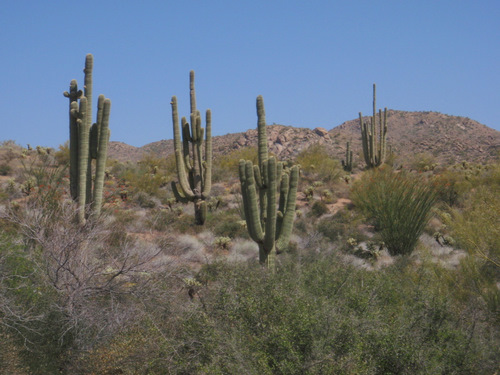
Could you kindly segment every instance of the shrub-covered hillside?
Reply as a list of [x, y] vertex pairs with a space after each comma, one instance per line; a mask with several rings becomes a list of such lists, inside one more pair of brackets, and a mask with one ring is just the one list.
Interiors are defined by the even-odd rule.
[[0, 148], [0, 343], [0, 367], [5, 374], [480, 374], [494, 374], [499, 369], [500, 245], [500, 161], [484, 164], [435, 165], [416, 156], [412, 172], [389, 162], [375, 170], [347, 172], [323, 145], [312, 145], [290, 161], [301, 165], [293, 231], [289, 244], [277, 254], [274, 270], [259, 264], [259, 249], [248, 233], [238, 175], [238, 161], [244, 159], [258, 163], [257, 149], [249, 147], [213, 159], [213, 184], [204, 225], [195, 225], [193, 204], [176, 201], [169, 182], [177, 179], [174, 157], [160, 158], [151, 153], [135, 164], [108, 160], [105, 174], [102, 212], [99, 217], [89, 217], [83, 225], [75, 220], [76, 204], [70, 199], [68, 170], [69, 152], [65, 144], [57, 150], [40, 148], [28, 150], [8, 140]]

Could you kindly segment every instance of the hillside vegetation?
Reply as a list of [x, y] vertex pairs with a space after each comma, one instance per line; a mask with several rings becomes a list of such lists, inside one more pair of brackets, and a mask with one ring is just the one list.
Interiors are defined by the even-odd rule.
[[[346, 172], [324, 144], [312, 144], [291, 160], [301, 165], [294, 230], [288, 248], [277, 256], [274, 272], [259, 264], [257, 245], [248, 237], [237, 175], [239, 159], [257, 160], [257, 148], [243, 147], [214, 159], [213, 184], [205, 225], [194, 225], [192, 205], [177, 203], [168, 182], [175, 180], [175, 160], [148, 153], [137, 163], [108, 160], [104, 189], [104, 205], [101, 217], [91, 218], [82, 226], [75, 221], [75, 206], [69, 197], [68, 148], [27, 150], [8, 140], [1, 145], [0, 334], [1, 338], [0, 367], [7, 374], [236, 374], [492, 374], [498, 370], [500, 283], [500, 164], [498, 159], [485, 164], [462, 163], [446, 166], [419, 157], [412, 160], [413, 170], [396, 171], [387, 164], [379, 170], [361, 171], [360, 162], [352, 175]], [[425, 198], [430, 205], [420, 233], [395, 225], [419, 213], [420, 206], [409, 207]], [[411, 199], [402, 206], [396, 193]], [[418, 235], [410, 240], [406, 236], [409, 231]]]

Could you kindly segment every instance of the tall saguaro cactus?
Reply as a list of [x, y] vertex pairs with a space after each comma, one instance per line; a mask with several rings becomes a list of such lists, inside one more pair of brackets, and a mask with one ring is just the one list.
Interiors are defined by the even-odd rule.
[[386, 151], [387, 115], [387, 108], [384, 109], [384, 113], [382, 118], [382, 111], [379, 110], [378, 122], [379, 128], [377, 135], [376, 89], [376, 85], [373, 83], [373, 114], [369, 123], [363, 122], [362, 114], [360, 111], [359, 115], [362, 137], [363, 154], [368, 168], [372, 168], [377, 167], [384, 163], [385, 159]]
[[[206, 201], [209, 196], [211, 190], [212, 156], [211, 115], [210, 108], [206, 112], [206, 129], [201, 127], [201, 116], [196, 107], [196, 98], [194, 82], [194, 71], [190, 71], [190, 125], [184, 116], [181, 120], [181, 130], [179, 126], [179, 120], [176, 96], [173, 96], [171, 102], [174, 137], [174, 148], [179, 189], [176, 183], [172, 181], [172, 190], [177, 199], [182, 202], [193, 202], [195, 210], [195, 223], [198, 225], [203, 225], [206, 219], [206, 214], [207, 210]], [[205, 134], [205, 160], [203, 160], [203, 138]], [[181, 132], [182, 130], [182, 143], [181, 140]]]
[[[259, 165], [254, 165], [251, 161], [239, 160], [239, 175], [243, 200], [243, 204], [248, 231], [251, 238], [259, 245], [259, 260], [261, 264], [267, 264], [268, 268], [273, 268], [277, 251], [283, 250], [287, 245], [290, 239], [294, 220], [299, 171], [298, 166], [293, 166], [287, 173], [283, 173], [282, 164], [277, 162], [274, 157], [268, 157], [265, 117], [263, 100], [260, 95], [257, 99], [258, 129], [258, 145]], [[279, 184], [279, 201], [276, 197]]]
[[[93, 56], [89, 53], [86, 57], [84, 73], [85, 77], [84, 93], [78, 88], [76, 79], [70, 82], [70, 92], [64, 92], [64, 96], [69, 98], [70, 115], [70, 190], [72, 198], [78, 203], [78, 221], [83, 224], [90, 213], [99, 215], [101, 210], [104, 178], [108, 144], [110, 135], [109, 126], [109, 120], [111, 101], [100, 94], [98, 101], [97, 121], [93, 125], [91, 112]], [[95, 176], [92, 175], [92, 159], [96, 159]], [[86, 212], [86, 208], [90, 206], [92, 212]]]

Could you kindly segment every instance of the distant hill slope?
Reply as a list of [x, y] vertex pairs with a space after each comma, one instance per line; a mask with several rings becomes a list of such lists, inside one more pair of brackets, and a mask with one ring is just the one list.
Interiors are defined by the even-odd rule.
[[[451, 164], [462, 161], [483, 162], [493, 159], [500, 150], [500, 132], [467, 118], [447, 115], [435, 112], [412, 112], [388, 110], [388, 142], [403, 162], [410, 161], [415, 154], [426, 153], [433, 155], [439, 164]], [[362, 163], [361, 138], [359, 119], [345, 122], [329, 131], [322, 128], [310, 129], [279, 125], [268, 125], [269, 150], [284, 160], [293, 158], [301, 151], [316, 143], [323, 144], [330, 154], [338, 158], [344, 158], [346, 141], [350, 141], [358, 162]], [[173, 153], [173, 140], [161, 140], [138, 148], [118, 142], [110, 142], [109, 156], [120, 161], [139, 161], [145, 154], [153, 153], [160, 157], [165, 157]], [[242, 133], [237, 133], [213, 137], [214, 157], [244, 147], [257, 145], [257, 129], [252, 129]]]
[[[486, 126], [468, 118], [448, 115], [435, 112], [411, 112], [388, 110], [388, 126], [387, 139], [397, 154], [404, 160], [410, 160], [414, 154], [427, 153], [434, 155], [437, 161], [443, 164], [451, 164], [462, 161], [483, 162], [494, 159], [500, 149], [500, 132]], [[347, 140], [351, 140], [353, 149], [358, 150], [362, 148], [361, 143], [359, 118], [344, 123], [330, 131], [330, 135], [335, 139], [343, 143]], [[363, 119], [368, 122], [369, 117]]]

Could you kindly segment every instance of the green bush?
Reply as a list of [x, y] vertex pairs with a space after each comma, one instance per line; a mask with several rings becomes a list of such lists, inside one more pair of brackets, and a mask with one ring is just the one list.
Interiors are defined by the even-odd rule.
[[6, 176], [10, 174], [12, 170], [12, 168], [8, 165], [4, 163], [0, 164], [0, 175], [2, 176]]
[[245, 147], [240, 149], [232, 151], [230, 153], [216, 158], [213, 163], [213, 169], [212, 174], [213, 182], [218, 182], [227, 180], [233, 178], [237, 178], [238, 174], [238, 166], [241, 159], [253, 161], [254, 165], [258, 164], [257, 148], [253, 147]]
[[312, 205], [311, 210], [311, 212], [310, 210], [312, 216], [319, 217], [329, 212], [328, 208], [325, 202], [323, 201], [315, 201]]
[[345, 210], [341, 210], [331, 217], [326, 217], [320, 220], [317, 225], [317, 230], [324, 236], [332, 241], [340, 240], [344, 242], [349, 238], [353, 238], [360, 242], [366, 239], [361, 235], [357, 229], [357, 227], [362, 217], [353, 210], [343, 209]]
[[316, 144], [299, 153], [297, 157], [297, 163], [301, 165], [301, 170], [307, 174], [316, 176], [321, 180], [325, 182], [331, 182], [336, 181], [343, 172], [343, 170], [339, 161], [330, 157], [323, 145]]
[[432, 208], [437, 200], [437, 189], [423, 179], [422, 175], [417, 176], [403, 172], [396, 173], [387, 168], [381, 168], [367, 172], [354, 185], [351, 192], [352, 202], [369, 217], [375, 221], [375, 225], [387, 247], [391, 255], [407, 254], [411, 253], [430, 218]]
[[457, 272], [431, 268], [429, 264], [416, 266], [399, 263], [382, 272], [369, 272], [346, 265], [333, 255], [322, 258], [317, 256], [300, 262], [285, 260], [273, 274], [256, 264], [239, 264], [215, 263], [204, 266], [195, 278], [199, 298], [195, 295], [182, 307], [178, 307], [147, 322], [117, 337], [110, 343], [102, 343], [100, 350], [94, 352], [94, 360], [86, 359], [84, 366], [98, 366], [100, 360], [108, 364], [107, 369], [120, 369], [124, 373], [164, 374], [168, 373], [187, 374], [406, 374], [487, 374], [496, 372], [498, 351], [498, 328], [483, 315], [482, 306], [470, 301], [465, 303], [454, 299], [456, 287], [444, 280], [457, 276]]

